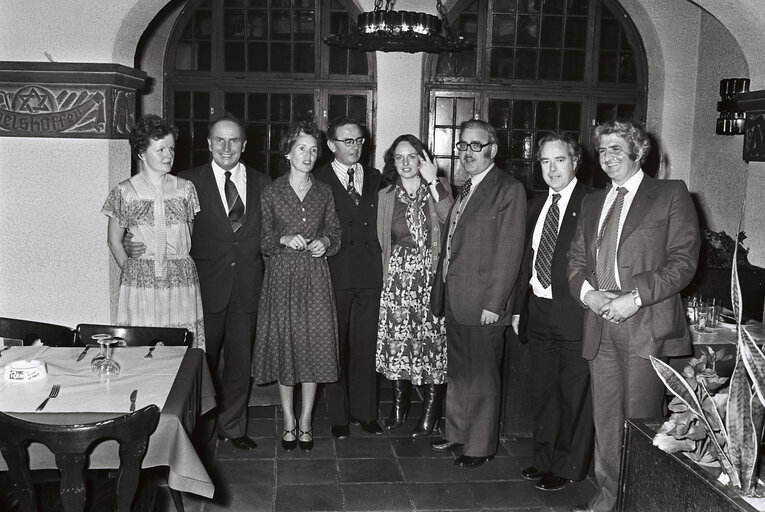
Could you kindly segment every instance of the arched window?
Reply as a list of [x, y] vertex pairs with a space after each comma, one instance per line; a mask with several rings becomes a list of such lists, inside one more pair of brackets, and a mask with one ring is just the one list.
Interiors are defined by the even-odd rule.
[[454, 147], [458, 126], [462, 121], [475, 117], [486, 119], [497, 129], [499, 141], [498, 165], [524, 183], [529, 191], [547, 188], [535, 159], [537, 141], [546, 132], [557, 129], [577, 136], [587, 152], [578, 177], [596, 186], [603, 186], [607, 179], [587, 151], [593, 127], [600, 122], [620, 117], [630, 117], [645, 122], [647, 67], [642, 43], [633, 24], [616, 0], [460, 0], [452, 7], [449, 17], [463, 36], [476, 42], [476, 50], [428, 57], [425, 68], [425, 101], [429, 108], [427, 131], [439, 165], [458, 187], [468, 178], [461, 169]]
[[170, 37], [165, 60], [165, 113], [180, 129], [175, 168], [182, 169], [208, 162], [207, 125], [209, 118], [228, 111], [245, 121], [249, 143], [242, 158], [246, 163], [275, 177], [279, 174], [278, 142], [285, 128], [293, 121], [312, 118], [324, 128], [328, 119], [341, 115], [352, 115], [368, 126], [373, 126], [373, 107], [376, 84], [374, 54], [329, 47], [321, 39], [330, 33], [347, 33], [358, 12], [349, 0], [190, 0], [180, 14]]

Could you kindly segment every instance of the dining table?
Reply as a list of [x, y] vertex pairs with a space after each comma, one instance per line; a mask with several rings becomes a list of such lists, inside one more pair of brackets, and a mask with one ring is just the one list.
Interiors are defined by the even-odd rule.
[[[120, 366], [119, 376], [97, 376], [91, 363], [94, 357], [100, 355], [100, 348], [31, 346], [13, 346], [0, 352], [0, 411], [25, 420], [40, 423], [69, 425], [97, 422], [122, 415], [154, 403], [160, 408], [158, 427], [150, 436], [147, 451], [142, 464], [143, 468], [168, 466], [168, 487], [173, 490], [192, 493], [209, 498], [213, 497], [216, 488], [191, 440], [198, 418], [215, 407], [215, 391], [203, 351], [199, 349], [173, 346], [157, 346], [149, 353], [150, 347], [140, 346], [114, 347], [112, 357]], [[119, 444], [113, 440], [105, 440], [94, 446], [91, 453], [89, 469], [110, 469], [119, 467]], [[33, 443], [28, 447], [31, 469], [56, 469], [54, 456], [43, 444]], [[45, 368], [44, 374], [28, 381], [10, 380], [6, 368], [36, 367], [38, 362]], [[50, 399], [41, 411], [36, 410], [55, 385], [60, 385], [58, 395]], [[8, 470], [4, 459], [0, 455], [0, 471]]]
[[[716, 372], [722, 377], [728, 377], [732, 375], [736, 359], [738, 334], [734, 323], [722, 322], [713, 327], [706, 327], [702, 330], [694, 325], [689, 325], [689, 330], [691, 335], [693, 352], [692, 356], [676, 357], [670, 358], [669, 364], [680, 373], [692, 357], [698, 358], [712, 349], [720, 356], [731, 356], [727, 359], [716, 361]], [[765, 345], [765, 326], [761, 321], [747, 320], [741, 327], [749, 333], [755, 343], [761, 348]]]

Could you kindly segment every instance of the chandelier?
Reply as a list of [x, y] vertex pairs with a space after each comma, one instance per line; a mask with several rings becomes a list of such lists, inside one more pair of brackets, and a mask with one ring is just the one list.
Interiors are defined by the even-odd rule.
[[475, 44], [455, 34], [447, 19], [446, 10], [440, 0], [436, 1], [439, 17], [421, 12], [397, 11], [390, 9], [396, 0], [387, 0], [383, 9], [383, 0], [375, 0], [375, 7], [373, 12], [363, 12], [358, 15], [356, 29], [345, 35], [332, 35], [323, 39], [328, 45], [365, 51], [402, 52], [415, 53], [419, 52], [438, 53], [443, 51], [452, 52], [473, 48]]

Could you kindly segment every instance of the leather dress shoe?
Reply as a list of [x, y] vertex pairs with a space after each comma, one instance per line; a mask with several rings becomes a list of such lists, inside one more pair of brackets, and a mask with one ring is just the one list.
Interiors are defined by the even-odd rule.
[[430, 442], [430, 447], [439, 452], [444, 452], [453, 448], [459, 448], [463, 443], [456, 443], [447, 439], [443, 437]]
[[334, 437], [338, 439], [344, 439], [350, 436], [350, 431], [348, 425], [331, 425], [331, 432]]
[[359, 423], [362, 429], [366, 432], [372, 434], [379, 435], [384, 433], [384, 431], [380, 425], [377, 420], [371, 420], [369, 421], [360, 421]]
[[493, 458], [493, 456], [486, 456], [478, 457], [463, 455], [454, 459], [454, 464], [460, 467], [467, 468], [476, 468], [482, 465]]
[[540, 479], [543, 475], [542, 471], [534, 466], [529, 466], [521, 471], [521, 476], [525, 479], [535, 481]]
[[237, 438], [227, 438], [224, 436], [220, 435], [217, 437], [221, 440], [230, 442], [234, 447], [240, 450], [253, 450], [257, 448], [256, 442], [252, 439], [246, 436], [242, 436]]
[[563, 489], [569, 481], [568, 479], [561, 477], [553, 473], [547, 472], [537, 481], [535, 486], [537, 489], [547, 491], [554, 491]]
[[450, 441], [444, 438], [440, 438], [431, 442], [431, 448], [436, 451], [445, 451], [462, 446], [462, 444]]

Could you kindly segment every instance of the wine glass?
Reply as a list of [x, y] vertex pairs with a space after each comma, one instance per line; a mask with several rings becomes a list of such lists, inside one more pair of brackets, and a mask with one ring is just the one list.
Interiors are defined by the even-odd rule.
[[95, 373], [101, 378], [115, 377], [119, 375], [121, 370], [119, 363], [113, 359], [113, 345], [121, 343], [124, 344], [124, 340], [111, 337], [106, 338], [102, 338], [98, 340], [99, 343], [104, 350], [105, 357], [95, 362]]
[[97, 367], [100, 363], [106, 356], [106, 345], [102, 342], [113, 337], [109, 334], [95, 334], [91, 336], [99, 345], [99, 352], [91, 361], [91, 369], [95, 374], [97, 370]]

